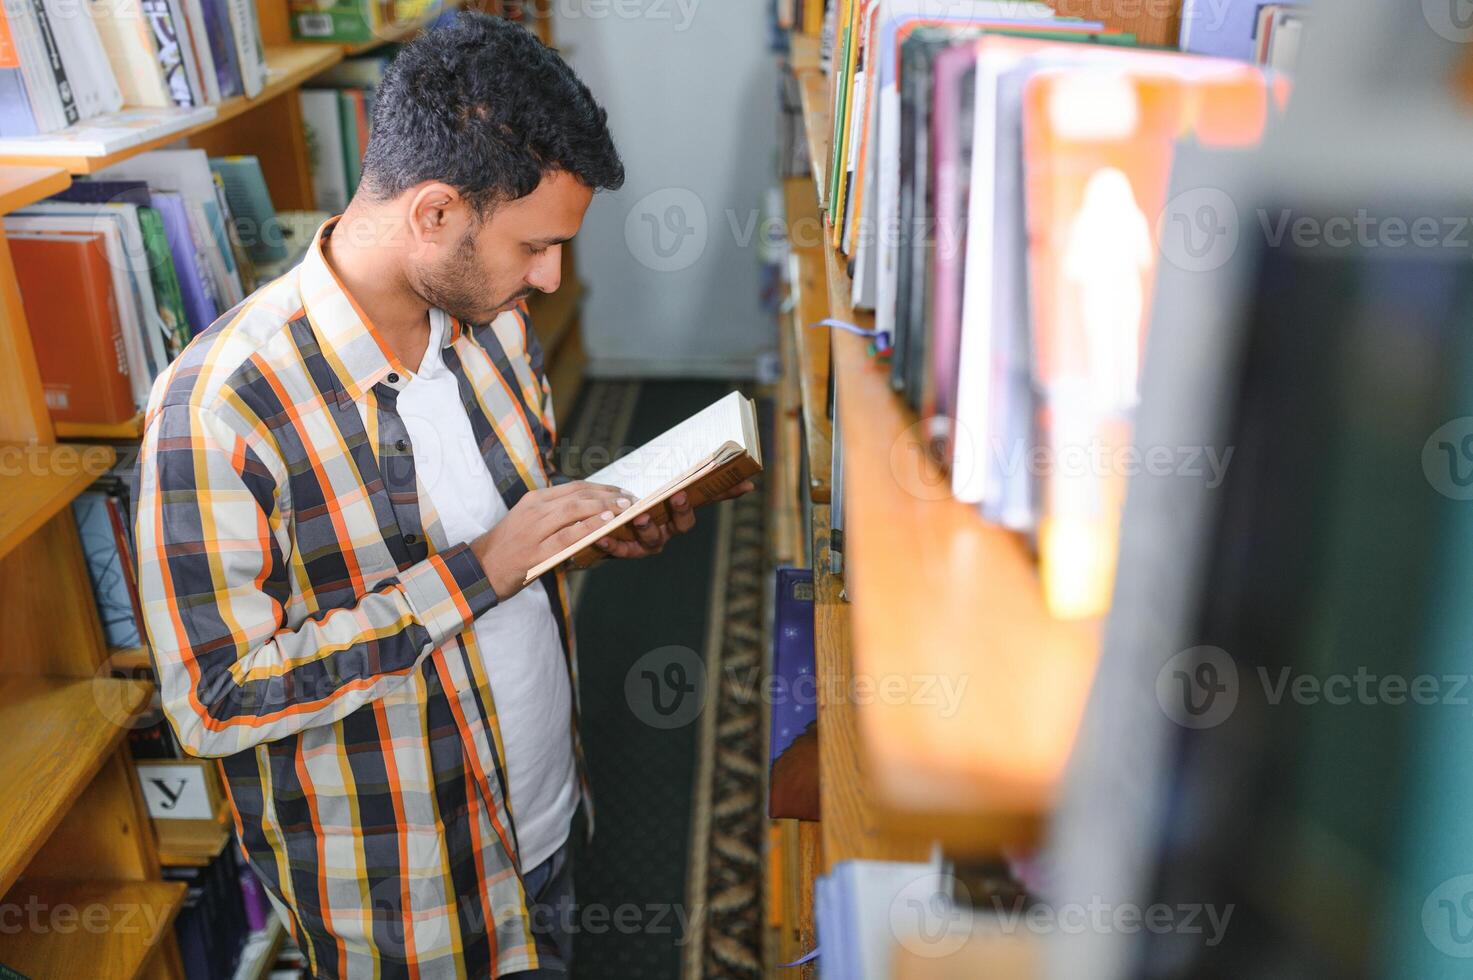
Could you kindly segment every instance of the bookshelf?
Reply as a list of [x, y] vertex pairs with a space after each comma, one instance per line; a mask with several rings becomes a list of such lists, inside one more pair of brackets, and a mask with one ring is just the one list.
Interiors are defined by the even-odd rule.
[[[165, 940], [172, 942], [172, 925], [188, 887], [182, 882], [155, 881], [110, 883], [45, 880], [27, 887], [24, 896], [10, 896], [8, 900], [24, 905], [34, 901], [40, 908], [53, 910], [72, 909], [78, 913], [67, 926], [58, 918], [54, 930], [24, 933], [0, 947], [6, 965], [28, 977], [86, 977], [98, 980], [129, 980], [141, 976], [155, 949]], [[96, 928], [95, 923], [106, 923], [109, 928]]]
[[827, 273], [821, 236], [825, 227], [819, 215], [816, 199], [805, 178], [790, 178], [784, 181], [785, 205], [792, 234], [793, 312], [791, 323], [796, 351], [796, 370], [801, 398], [802, 433], [807, 455], [808, 492], [814, 503], [829, 503], [832, 472], [832, 424], [828, 416], [828, 388], [830, 341], [827, 329], [810, 326], [827, 317], [828, 303]]
[[0, 489], [0, 557], [4, 556], [54, 516], [111, 465], [115, 457], [113, 450], [98, 446], [32, 446], [20, 443], [0, 443]]
[[[825, 865], [831, 864], [830, 846], [847, 857], [906, 852], [915, 837], [939, 839], [951, 854], [982, 856], [1036, 839], [1071, 745], [1098, 656], [1098, 623], [1058, 622], [1046, 613], [1034, 561], [1020, 537], [985, 523], [975, 510], [950, 498], [945, 478], [921, 449], [917, 417], [890, 388], [887, 367], [874, 361], [865, 338], [830, 330], [822, 354], [807, 328], [796, 325], [804, 419], [825, 418], [829, 372], [837, 384], [846, 466], [845, 581], [851, 595], [845, 628], [819, 629], [819, 674], [826, 684], [887, 683], [912, 691], [916, 697], [872, 697], [830, 709], [828, 727], [839, 734], [822, 750], [821, 785], [832, 780], [844, 819], [832, 833], [825, 828]], [[829, 316], [870, 328], [874, 317], [851, 307], [851, 282], [843, 257], [824, 240], [815, 249], [808, 227], [818, 213], [816, 190], [831, 140], [827, 81], [817, 66], [816, 49], [795, 37], [792, 54], [815, 179], [787, 185], [788, 216], [803, 296], [805, 251], [823, 255], [826, 295], [803, 310], [808, 323]], [[951, 684], [957, 696], [954, 712], [941, 712], [921, 685]], [[810, 441], [810, 467], [829, 469], [829, 454]], [[818, 623], [841, 616], [826, 610], [819, 585]]]
[[61, 818], [70, 799], [87, 784], [119, 746], [126, 731], [121, 725], [141, 711], [147, 703], [150, 686], [141, 682], [103, 678], [87, 680], [0, 676], [0, 761], [0, 772], [6, 775], [6, 792], [0, 800], [0, 893], [9, 888]]

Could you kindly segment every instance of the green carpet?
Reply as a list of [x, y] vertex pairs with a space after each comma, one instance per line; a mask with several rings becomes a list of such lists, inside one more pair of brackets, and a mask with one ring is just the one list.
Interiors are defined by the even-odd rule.
[[[717, 537], [715, 512], [701, 511], [694, 531], [673, 541], [659, 557], [628, 561], [607, 561], [581, 574], [574, 587], [583, 737], [596, 806], [596, 832], [591, 845], [580, 841], [574, 863], [580, 927], [575, 937], [574, 976], [584, 979], [679, 978], [689, 915], [686, 894], [692, 791], [697, 762], [698, 713], [704, 689], [702, 658], [706, 643]], [[633, 383], [590, 382], [563, 435], [562, 457], [574, 471], [578, 460], [601, 463], [596, 448], [634, 448], [724, 395], [731, 386], [718, 382], [665, 381]], [[614, 420], [622, 412], [628, 430]]]

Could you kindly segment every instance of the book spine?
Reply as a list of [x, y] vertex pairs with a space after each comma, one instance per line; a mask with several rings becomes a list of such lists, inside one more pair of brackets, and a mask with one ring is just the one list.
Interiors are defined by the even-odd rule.
[[38, 28], [46, 53], [51, 75], [61, 102], [62, 112], [66, 126], [75, 123], [80, 120], [80, 112], [65, 70], [56, 38], [52, 30], [43, 0], [32, 0], [32, 7], [35, 13]]
[[158, 52], [159, 62], [170, 97], [176, 106], [193, 107], [200, 104], [190, 84], [177, 37], [173, 16], [167, 0], [141, 0], [141, 7], [148, 21]]
[[257, 14], [253, 0], [224, 0], [232, 27], [242, 85], [245, 96], [253, 98], [262, 91], [265, 81], [265, 56], [260, 34]]
[[232, 97], [244, 94], [243, 79], [232, 18], [226, 0], [200, 0], [208, 26], [209, 40], [216, 69], [217, 83], [222, 97]]

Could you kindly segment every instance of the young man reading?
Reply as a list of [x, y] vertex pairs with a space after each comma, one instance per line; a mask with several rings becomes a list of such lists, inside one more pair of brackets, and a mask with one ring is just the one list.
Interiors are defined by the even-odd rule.
[[[320, 978], [565, 975], [570, 957], [570, 822], [587, 789], [576, 725], [573, 648], [563, 576], [555, 571], [523, 588], [524, 573], [631, 504], [620, 489], [559, 479], [551, 465], [555, 430], [549, 388], [521, 300], [558, 288], [562, 245], [576, 234], [595, 190], [620, 187], [624, 175], [601, 108], [559, 57], [518, 26], [479, 14], [463, 14], [454, 25], [425, 35], [400, 52], [379, 89], [360, 188], [344, 214], [323, 227], [302, 265], [254, 294], [197, 338], [155, 385], [143, 445], [137, 534], [144, 613], [166, 715], [187, 752], [221, 758], [240, 838], [255, 870]], [[599, 543], [614, 558], [650, 555], [694, 523], [688, 503], [677, 495], [667, 524], [637, 519], [634, 540]]]

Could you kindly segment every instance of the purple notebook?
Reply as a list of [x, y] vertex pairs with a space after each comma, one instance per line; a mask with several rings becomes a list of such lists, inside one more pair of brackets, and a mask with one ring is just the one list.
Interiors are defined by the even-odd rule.
[[174, 260], [184, 304], [192, 335], [197, 335], [210, 326], [219, 314], [206, 286], [203, 271], [200, 267], [187, 209], [181, 195], [169, 193], [153, 193], [150, 200], [162, 217], [170, 250]]
[[976, 47], [969, 44], [950, 48], [939, 55], [934, 66], [932, 164], [935, 180], [936, 245], [933, 256], [931, 366], [922, 409], [923, 417], [954, 419], [962, 311], [963, 277], [965, 262], [966, 198], [969, 190], [972, 131], [970, 105], [974, 98]]
[[813, 572], [809, 569], [779, 568], [776, 573], [776, 592], [772, 667], [771, 674], [772, 696], [770, 743], [769, 817], [818, 820], [817, 689], [815, 668]]

